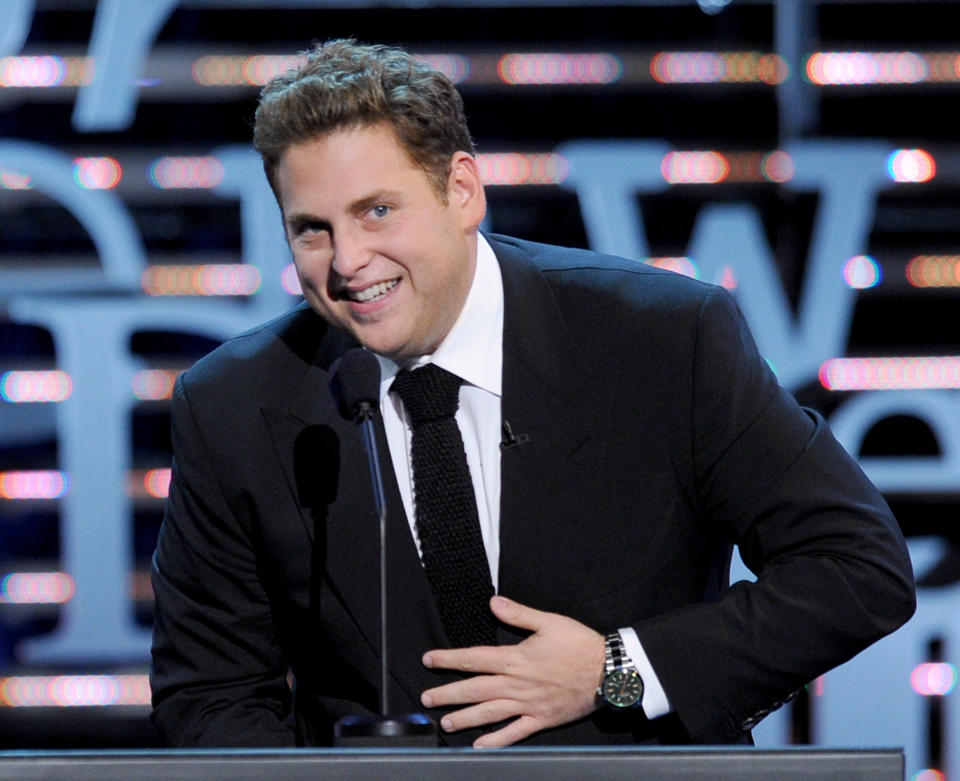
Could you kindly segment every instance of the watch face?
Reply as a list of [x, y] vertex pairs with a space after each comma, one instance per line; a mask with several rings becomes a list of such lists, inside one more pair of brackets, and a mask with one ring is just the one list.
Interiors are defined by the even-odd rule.
[[635, 670], [618, 669], [607, 675], [603, 682], [602, 691], [604, 699], [613, 706], [623, 708], [632, 707], [638, 704], [642, 697], [644, 688], [642, 679]]

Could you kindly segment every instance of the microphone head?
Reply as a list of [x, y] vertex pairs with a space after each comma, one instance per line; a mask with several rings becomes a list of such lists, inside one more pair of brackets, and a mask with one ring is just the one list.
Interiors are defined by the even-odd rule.
[[331, 377], [329, 383], [330, 390], [337, 403], [341, 415], [350, 420], [357, 420], [362, 411], [371, 407], [377, 407], [379, 403], [380, 373], [379, 363], [373, 354], [361, 348], [355, 348], [348, 351], [335, 362], [331, 369]]

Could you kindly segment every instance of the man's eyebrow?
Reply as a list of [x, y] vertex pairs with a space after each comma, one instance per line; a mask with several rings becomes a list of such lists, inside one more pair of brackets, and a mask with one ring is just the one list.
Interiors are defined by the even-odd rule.
[[327, 229], [331, 228], [328, 221], [311, 214], [298, 212], [299, 213], [293, 213], [285, 217], [285, 223], [292, 228], [299, 228], [308, 223], [315, 223], [320, 225]]

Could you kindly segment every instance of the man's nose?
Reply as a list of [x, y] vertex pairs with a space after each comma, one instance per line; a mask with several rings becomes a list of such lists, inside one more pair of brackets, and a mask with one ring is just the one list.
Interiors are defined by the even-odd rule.
[[333, 268], [337, 274], [344, 278], [349, 279], [369, 263], [374, 254], [371, 245], [361, 231], [349, 229], [337, 231], [334, 243]]

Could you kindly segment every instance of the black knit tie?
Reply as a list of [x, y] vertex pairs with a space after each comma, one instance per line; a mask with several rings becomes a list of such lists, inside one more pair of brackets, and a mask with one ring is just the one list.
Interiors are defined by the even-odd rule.
[[454, 647], [495, 644], [494, 619], [488, 607], [493, 587], [480, 529], [475, 496], [460, 431], [454, 416], [458, 407], [460, 378], [431, 363], [413, 371], [401, 370], [391, 386], [400, 396], [410, 417], [413, 433], [411, 446], [417, 533], [420, 541], [423, 564], [447, 634]]

